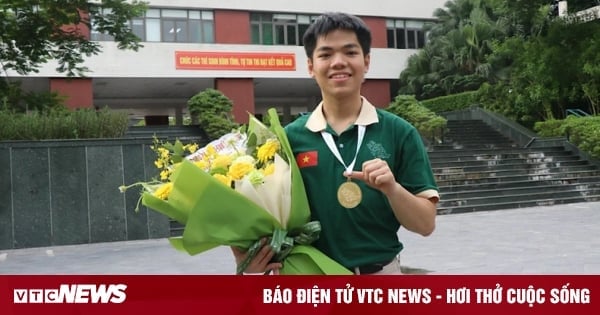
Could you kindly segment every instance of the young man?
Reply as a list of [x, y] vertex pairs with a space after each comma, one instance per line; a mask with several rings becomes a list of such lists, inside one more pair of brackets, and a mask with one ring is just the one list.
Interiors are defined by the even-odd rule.
[[[357, 274], [400, 274], [399, 253], [403, 247], [396, 234], [401, 225], [408, 230], [427, 236], [435, 229], [436, 205], [439, 195], [426, 151], [417, 130], [401, 118], [376, 108], [361, 96], [361, 87], [370, 64], [371, 33], [365, 23], [355, 16], [339, 13], [327, 13], [315, 20], [305, 33], [303, 40], [308, 59], [308, 70], [321, 89], [322, 101], [311, 114], [301, 117], [285, 127], [305, 184], [313, 219], [321, 222], [322, 230], [319, 239], [314, 245], [330, 257]], [[280, 267], [279, 263], [268, 263], [274, 253], [265, 245], [246, 270], [252, 273]], [[243, 253], [233, 248], [237, 261], [243, 260]]]

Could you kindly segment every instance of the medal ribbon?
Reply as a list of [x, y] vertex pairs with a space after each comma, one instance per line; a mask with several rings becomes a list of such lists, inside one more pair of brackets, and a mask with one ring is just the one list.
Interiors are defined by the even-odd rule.
[[343, 160], [335, 143], [331, 134], [323, 130], [321, 133], [322, 137], [330, 150], [341, 164], [345, 167], [347, 174], [352, 172], [357, 158], [357, 156], [364, 138], [366, 127], [363, 125], [357, 125], [358, 129], [357, 142], [356, 152], [354, 158], [351, 163], [347, 167]]

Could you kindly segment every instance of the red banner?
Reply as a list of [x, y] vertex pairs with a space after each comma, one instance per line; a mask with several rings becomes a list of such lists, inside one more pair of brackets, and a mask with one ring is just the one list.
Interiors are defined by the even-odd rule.
[[295, 71], [296, 67], [295, 53], [258, 52], [212, 52], [190, 51], [175, 51], [175, 57], [176, 69], [199, 70], [252, 70], [275, 71]]
[[0, 309], [3, 314], [232, 314], [412, 314], [573, 314], [598, 314], [600, 287], [600, 276], [563, 275], [539, 276], [448, 276], [426, 275], [384, 276], [182, 276], [136, 276], [59, 275], [55, 276], [0, 276]]

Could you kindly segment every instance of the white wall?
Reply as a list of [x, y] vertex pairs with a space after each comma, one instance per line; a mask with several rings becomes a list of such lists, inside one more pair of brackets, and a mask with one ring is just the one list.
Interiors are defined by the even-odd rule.
[[[210, 77], [303, 78], [307, 77], [306, 68], [306, 58], [302, 47], [296, 46], [227, 45], [221, 44], [185, 44], [145, 42], [139, 52], [118, 50], [113, 42], [101, 42], [102, 53], [87, 59], [85, 65], [92, 70], [87, 77], [169, 77], [173, 78], [186, 77]], [[214, 8], [245, 10], [283, 12], [316, 13], [339, 10], [365, 16], [376, 16], [398, 18], [431, 18], [434, 10], [442, 7], [446, 0], [423, 0], [419, 1], [399, 0], [356, 1], [342, 0], [302, 0], [205, 0], [201, 1], [183, 0], [150, 0], [148, 5], [162, 7], [175, 7], [216, 9]], [[176, 70], [174, 54], [176, 50], [207, 51], [220, 51], [249, 52], [258, 51], [291, 52], [296, 54], [297, 71], [214, 71]], [[372, 49], [372, 63], [368, 77], [379, 79], [395, 79], [405, 66], [407, 58], [417, 50]], [[39, 73], [30, 73], [29, 77], [65, 77], [65, 74], [55, 72], [56, 63], [50, 62], [42, 66]], [[9, 71], [7, 75], [19, 77], [16, 73]]]
[[[91, 71], [86, 76], [94, 78], [113, 77], [184, 78], [192, 77], [203, 78], [212, 78], [216, 77], [227, 78], [308, 78], [307, 69], [307, 60], [303, 48], [299, 46], [271, 46], [249, 45], [195, 44], [147, 43], [137, 52], [119, 50], [113, 42], [102, 42], [102, 53], [87, 59], [85, 64]], [[237, 71], [227, 70], [223, 71], [207, 70], [179, 70], [175, 68], [175, 54], [177, 50], [194, 51], [249, 52], [259, 51], [264, 52], [270, 51], [275, 52], [296, 53], [296, 71]], [[418, 50], [407, 50], [372, 48], [372, 62], [367, 78], [378, 79], [396, 79], [401, 71], [405, 68], [408, 57]], [[65, 77], [65, 74], [60, 74], [55, 71], [56, 65], [53, 61], [42, 67], [38, 73], [31, 73], [29, 77]], [[9, 76], [16, 75], [9, 71]]]

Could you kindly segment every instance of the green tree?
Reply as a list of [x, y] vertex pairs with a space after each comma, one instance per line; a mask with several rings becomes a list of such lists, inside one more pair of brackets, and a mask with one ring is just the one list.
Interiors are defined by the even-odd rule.
[[504, 42], [495, 53], [499, 55], [511, 50], [513, 60], [508, 78], [502, 83], [503, 87], [491, 89], [500, 94], [489, 97], [490, 88], [485, 92], [489, 95], [481, 100], [489, 109], [506, 114], [527, 126], [531, 126], [537, 121], [564, 117], [566, 108], [578, 108], [593, 113], [597, 112], [600, 83], [600, 71], [598, 65], [600, 61], [600, 23], [570, 23], [557, 19], [550, 24], [544, 35], [525, 39], [514, 37]]
[[[537, 121], [563, 117], [567, 108], [583, 109], [594, 114], [600, 110], [600, 34], [600, 23], [596, 21], [583, 22], [572, 17], [565, 19], [549, 15], [551, 1], [544, 0], [456, 0], [445, 3], [445, 8], [434, 11], [438, 22], [431, 27], [427, 44], [422, 50], [409, 58], [407, 68], [401, 73], [399, 94], [413, 94], [420, 100], [467, 91], [478, 90], [476, 100], [486, 108], [504, 115], [530, 127]], [[592, 6], [598, 2], [582, 1], [569, 2], [570, 13]]]
[[550, 8], [551, 0], [515, 0], [511, 1], [499, 0], [489, 0], [497, 16], [504, 18], [506, 21], [507, 35], [527, 38], [531, 36], [538, 36], [543, 32], [548, 23], [548, 15]]
[[492, 53], [497, 41], [504, 39], [508, 31], [508, 20], [497, 14], [496, 1], [488, 0], [457, 0], [447, 2], [444, 9], [438, 9], [433, 13], [439, 22], [430, 27], [428, 42], [424, 49], [409, 58], [407, 68], [400, 74], [400, 87], [399, 94], [414, 94], [419, 99], [425, 99], [465, 91], [476, 90], [484, 82], [496, 81], [500, 69], [496, 69], [494, 64], [488, 62], [487, 57]]
[[129, 20], [135, 17], [140, 16], [146, 11], [146, 4], [137, 0], [128, 1], [122, 0], [106, 0], [100, 1], [78, 0], [1, 0], [0, 5], [0, 72], [10, 69], [24, 75], [33, 72], [37, 72], [41, 65], [51, 60], [56, 60], [58, 64], [57, 70], [70, 76], [83, 75], [88, 69], [83, 65], [85, 57], [95, 55], [101, 52], [99, 43], [90, 41], [86, 30], [93, 28], [100, 32], [113, 36], [120, 49], [131, 49], [136, 50], [141, 47], [140, 40], [132, 32], [129, 26]]
[[585, 97], [589, 103], [590, 112], [595, 115], [600, 115], [600, 39], [600, 33], [596, 32], [589, 40], [589, 44], [586, 50], [582, 52], [582, 58], [583, 62], [580, 82], [582, 82], [582, 89]]
[[210, 139], [216, 139], [233, 130], [240, 126], [233, 121], [232, 113], [233, 105], [231, 100], [218, 90], [209, 88], [195, 95], [188, 100], [188, 107], [193, 123], [198, 123], [206, 133]]

